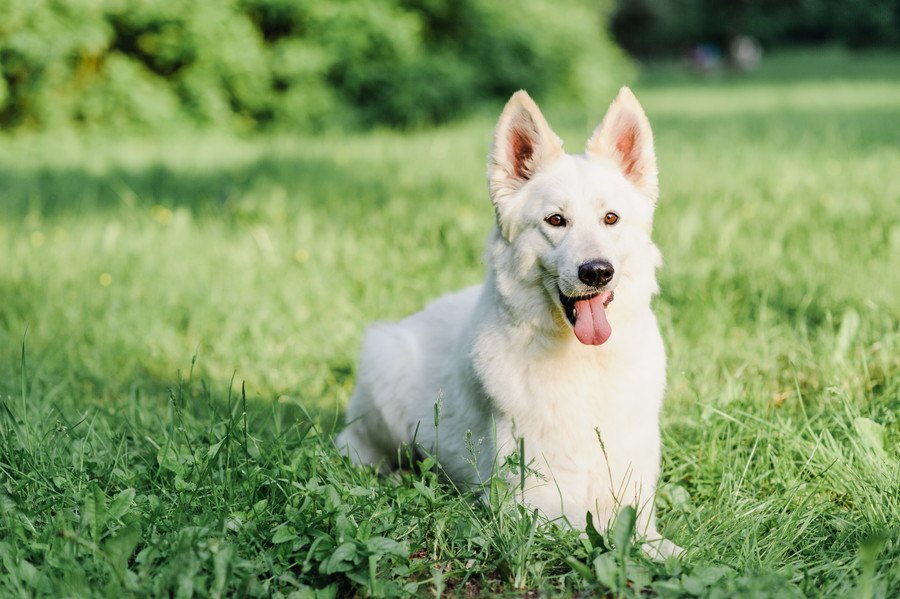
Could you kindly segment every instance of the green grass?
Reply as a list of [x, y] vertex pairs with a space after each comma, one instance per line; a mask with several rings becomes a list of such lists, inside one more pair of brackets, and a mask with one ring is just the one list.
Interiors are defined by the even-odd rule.
[[[666, 257], [656, 306], [670, 355], [660, 512], [664, 534], [689, 550], [683, 562], [649, 563], [630, 544], [627, 512], [608, 538], [578, 536], [540, 523], [507, 501], [514, 489], [495, 488], [487, 506], [453, 490], [430, 461], [414, 470], [382, 478], [339, 460], [329, 442], [353, 385], [356, 352], [366, 323], [405, 316], [441, 293], [480, 280], [482, 245], [493, 220], [485, 189], [484, 163], [494, 111], [452, 126], [407, 134], [376, 132], [349, 137], [239, 139], [211, 134], [156, 140], [47, 134], [0, 139], [0, 595], [300, 596], [543, 592], [633, 595], [648, 588], [663, 596], [897, 596], [900, 592], [900, 275], [900, 56], [821, 53], [776, 55], [759, 74], [695, 80], [668, 69], [650, 69], [636, 88], [656, 131], [662, 190], [654, 234]], [[606, 97], [589, 118], [576, 110], [547, 107], [548, 118], [576, 152], [605, 109]]]

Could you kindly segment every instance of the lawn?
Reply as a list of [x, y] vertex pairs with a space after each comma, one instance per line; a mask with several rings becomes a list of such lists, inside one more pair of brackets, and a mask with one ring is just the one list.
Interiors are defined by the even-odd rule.
[[[499, 106], [451, 126], [406, 133], [383, 131], [316, 138], [281, 135], [247, 138], [205, 132], [146, 139], [58, 132], [0, 137], [0, 595], [296, 596], [595, 592], [629, 596], [652, 591], [663, 596], [899, 596], [900, 578], [900, 55], [826, 51], [777, 55], [752, 76], [688, 76], [672, 65], [648, 69], [634, 87], [654, 126], [662, 178], [654, 235], [666, 259], [656, 306], [669, 353], [669, 385], [663, 419], [664, 463], [658, 502], [663, 533], [689, 550], [683, 562], [651, 563], [630, 545], [627, 512], [607, 538], [564, 531], [517, 510], [499, 484], [486, 505], [453, 490], [430, 460], [415, 470], [381, 478], [340, 460], [329, 443], [353, 385], [356, 353], [367, 322], [401, 318], [442, 293], [481, 280], [481, 249], [493, 221], [485, 183], [485, 156]], [[561, 106], [544, 107], [546, 116], [575, 152], [602, 115], [613, 93], [590, 113]]]

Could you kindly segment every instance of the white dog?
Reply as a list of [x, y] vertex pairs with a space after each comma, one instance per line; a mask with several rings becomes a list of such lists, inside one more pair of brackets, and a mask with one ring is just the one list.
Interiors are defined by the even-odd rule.
[[623, 88], [580, 155], [567, 155], [535, 103], [523, 90], [513, 95], [499, 118], [488, 163], [488, 182], [497, 222], [486, 251], [487, 274], [483, 285], [443, 297], [401, 323], [376, 325], [368, 332], [361, 355], [357, 385], [347, 409], [347, 426], [335, 443], [356, 463], [395, 467], [400, 445], [411, 444], [437, 457], [445, 471], [460, 484], [485, 483], [505, 457], [515, 452], [519, 438], [524, 439], [526, 458], [537, 475], [528, 479], [522, 501], [552, 519], [563, 516], [573, 527], [584, 528], [587, 511], [601, 527], [608, 525], [621, 504], [637, 506], [639, 531], [648, 538], [647, 550], [662, 556], [681, 551], [657, 533], [653, 501], [660, 465], [659, 415], [665, 387], [665, 352], [650, 301], [658, 290], [655, 274], [662, 257], [651, 239], [652, 218], [658, 193], [657, 168], [650, 126], [640, 104], [628, 88]]

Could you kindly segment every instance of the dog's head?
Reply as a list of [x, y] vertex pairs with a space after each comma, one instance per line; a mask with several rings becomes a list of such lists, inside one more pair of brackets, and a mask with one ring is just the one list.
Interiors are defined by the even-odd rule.
[[623, 87], [580, 155], [564, 154], [560, 138], [552, 131], [536, 104], [523, 90], [514, 94], [503, 110], [496, 129], [488, 166], [490, 196], [496, 211], [499, 234], [488, 254], [500, 291], [509, 302], [527, 302], [529, 311], [540, 298], [549, 325], [559, 327], [571, 326], [578, 340], [587, 345], [599, 345], [607, 341], [612, 331], [606, 308], [615, 297], [617, 306], [621, 304], [646, 304], [656, 290], [655, 271], [661, 259], [651, 240], [652, 217], [658, 193], [657, 168], [650, 125], [638, 101], [629, 89]]

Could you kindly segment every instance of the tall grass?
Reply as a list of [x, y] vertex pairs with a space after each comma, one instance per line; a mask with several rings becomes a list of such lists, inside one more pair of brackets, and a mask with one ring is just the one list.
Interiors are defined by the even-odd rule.
[[[435, 130], [325, 138], [200, 136], [151, 140], [54, 134], [5, 138], [0, 146], [0, 591], [6, 595], [235, 594], [403, 594], [597, 590], [628, 596], [647, 588], [666, 596], [747, 595], [896, 596], [900, 591], [900, 457], [900, 302], [900, 117], [900, 88], [894, 55], [852, 57], [866, 77], [830, 77], [834, 54], [775, 57], [761, 73], [746, 77], [699, 81], [653, 70], [636, 90], [655, 128], [663, 188], [654, 231], [666, 259], [656, 306], [670, 355], [660, 510], [664, 534], [689, 550], [685, 561], [653, 565], [629, 545], [627, 516], [609, 538], [556, 530], [505, 502], [501, 488], [486, 505], [451, 489], [434, 463], [385, 478], [338, 459], [328, 440], [352, 387], [357, 347], [367, 322], [402, 317], [443, 292], [480, 281], [482, 245], [493, 219], [485, 190], [484, 164], [494, 113]], [[549, 106], [546, 115], [576, 152], [606, 107], [590, 117]]]

